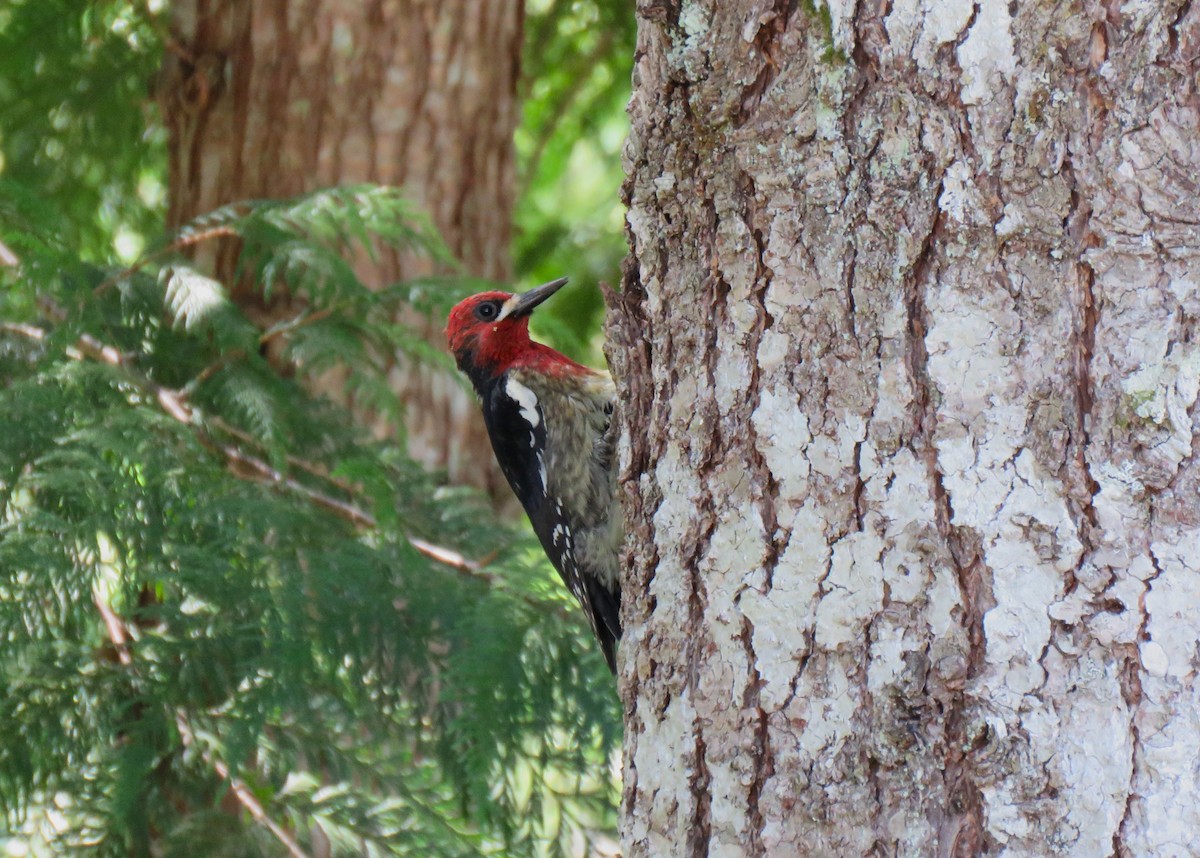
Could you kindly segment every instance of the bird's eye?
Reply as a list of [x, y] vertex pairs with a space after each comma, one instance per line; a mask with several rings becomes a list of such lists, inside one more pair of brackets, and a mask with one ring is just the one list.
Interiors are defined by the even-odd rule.
[[495, 318], [498, 312], [498, 306], [493, 302], [488, 302], [479, 305], [476, 310], [476, 314], [482, 321], [489, 321]]

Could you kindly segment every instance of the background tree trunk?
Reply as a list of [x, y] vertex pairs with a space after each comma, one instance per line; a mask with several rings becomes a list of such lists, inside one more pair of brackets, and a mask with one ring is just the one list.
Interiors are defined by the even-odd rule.
[[[516, 91], [522, 40], [522, 0], [402, 0], [395, 2], [336, 0], [229, 2], [214, 0], [181, 0], [172, 5], [174, 37], [160, 83], [160, 99], [170, 135], [169, 227], [240, 198], [286, 197], [327, 186], [367, 181], [398, 186], [428, 214], [468, 275], [502, 281], [509, 279], [514, 176], [513, 132], [518, 114]], [[410, 409], [406, 425], [412, 454], [429, 465], [449, 468], [452, 479], [496, 490], [505, 484], [493, 462], [476, 406], [455, 381], [440, 373], [398, 368], [394, 378]], [[367, 283], [383, 284], [431, 273], [431, 262], [424, 257], [390, 254], [363, 273]], [[232, 248], [212, 262], [217, 276], [231, 281]], [[435, 319], [426, 334], [440, 345], [442, 319]]]
[[832, 3], [642, 2], [627, 185], [632, 260], [610, 319], [610, 357], [625, 402], [624, 487], [632, 537], [622, 676], [627, 726], [623, 836], [626, 855], [1193, 855], [1200, 829], [1200, 696], [1196, 668], [1200, 630], [1200, 468], [1195, 451], [1200, 379], [1200, 3]]

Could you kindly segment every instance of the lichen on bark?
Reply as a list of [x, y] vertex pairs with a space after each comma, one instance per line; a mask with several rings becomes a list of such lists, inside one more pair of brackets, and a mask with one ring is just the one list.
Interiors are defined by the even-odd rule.
[[[632, 855], [770, 855], [1183, 854], [1200, 824], [1197, 785], [1183, 761], [1200, 757], [1194, 653], [1200, 634], [1200, 468], [1196, 461], [1200, 279], [1199, 9], [1191, 3], [881, 3], [739, 2], [643, 3], [627, 151], [630, 261], [610, 315], [610, 360], [622, 391], [624, 490], [630, 534], [623, 686], [627, 712], [624, 848]], [[830, 38], [848, 63], [825, 62]]]

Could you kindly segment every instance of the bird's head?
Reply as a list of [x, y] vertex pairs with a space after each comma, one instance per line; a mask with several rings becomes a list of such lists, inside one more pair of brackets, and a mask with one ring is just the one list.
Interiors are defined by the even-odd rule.
[[530, 340], [528, 326], [532, 311], [569, 281], [564, 277], [519, 294], [496, 291], [483, 292], [464, 299], [451, 310], [446, 329], [447, 340], [460, 369], [469, 374], [500, 375], [514, 366], [547, 361], [550, 355], [567, 360], [553, 351]]

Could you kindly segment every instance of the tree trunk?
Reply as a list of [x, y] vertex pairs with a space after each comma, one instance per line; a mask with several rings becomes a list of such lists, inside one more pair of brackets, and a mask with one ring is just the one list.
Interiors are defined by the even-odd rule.
[[[511, 214], [514, 197], [513, 132], [518, 114], [516, 94], [522, 35], [522, 0], [374, 0], [255, 0], [182, 0], [172, 5], [173, 37], [160, 85], [160, 99], [170, 135], [170, 227], [237, 199], [290, 196], [328, 186], [366, 181], [399, 186], [428, 214], [468, 274], [501, 281], [511, 278]], [[441, 374], [403, 369], [394, 376], [409, 408], [406, 424], [411, 451], [427, 464], [449, 468], [452, 479], [499, 490], [505, 483], [497, 468], [480, 466], [493, 460], [476, 408], [458, 384]], [[392, 253], [372, 266], [362, 259], [359, 266], [368, 284], [384, 284], [432, 272], [429, 259]], [[232, 250], [209, 262], [224, 280], [232, 274]], [[441, 346], [442, 319], [435, 319], [425, 333]]]
[[624, 406], [623, 485], [631, 538], [622, 679], [626, 721], [624, 855], [1185, 856], [1200, 847], [1200, 683], [1200, 473], [1196, 438], [1200, 361], [1200, 4], [1091, 2], [834, 4], [649, 0], [641, 4], [627, 184], [632, 257], [610, 318], [610, 356]]

